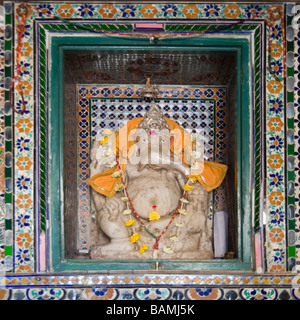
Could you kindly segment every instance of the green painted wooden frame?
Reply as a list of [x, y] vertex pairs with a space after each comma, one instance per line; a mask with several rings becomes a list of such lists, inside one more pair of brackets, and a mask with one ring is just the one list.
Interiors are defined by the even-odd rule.
[[[251, 223], [253, 209], [252, 196], [252, 151], [253, 145], [251, 140], [252, 132], [251, 75], [250, 42], [249, 38], [228, 38], [224, 35], [220, 37], [199, 37], [180, 39], [164, 39], [156, 43], [150, 43], [149, 39], [125, 38], [112, 38], [101, 34], [94, 37], [85, 37], [79, 34], [74, 37], [67, 36], [65, 37], [52, 35], [51, 40], [50, 60], [52, 65], [49, 84], [50, 95], [49, 124], [51, 130], [48, 138], [49, 142], [50, 161], [49, 166], [49, 207], [51, 227], [51, 266], [53, 270], [96, 270], [100, 271], [111, 270], [155, 270], [158, 261], [159, 270], [177, 271], [182, 270], [252, 270], [252, 261], [251, 257], [252, 247], [251, 233], [252, 229]], [[167, 260], [121, 261], [67, 260], [64, 255], [63, 212], [63, 184], [62, 180], [63, 174], [63, 119], [62, 115], [63, 101], [63, 57], [64, 51], [88, 49], [92, 50], [101, 48], [115, 50], [125, 49], [160, 50], [198, 50], [233, 51], [237, 53], [238, 60], [237, 71], [237, 83], [241, 85], [237, 89], [237, 150], [238, 186], [237, 200], [238, 204], [238, 250], [237, 259], [224, 260], [220, 259], [194, 261], [190, 260]]]

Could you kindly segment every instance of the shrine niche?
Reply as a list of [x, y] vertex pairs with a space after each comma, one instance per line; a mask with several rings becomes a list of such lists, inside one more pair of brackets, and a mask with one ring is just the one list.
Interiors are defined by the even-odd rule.
[[[229, 69], [235, 70], [236, 56], [234, 52], [152, 51], [146, 52], [137, 50], [124, 52], [118, 51], [87, 52], [81, 51], [74, 53], [67, 51], [65, 55], [65, 88], [72, 88], [74, 79], [77, 83], [94, 81], [94, 84], [77, 85], [78, 116], [68, 111], [73, 104], [69, 91], [65, 91], [65, 105], [66, 127], [75, 132], [66, 136], [65, 161], [67, 170], [65, 174], [66, 227], [66, 252], [69, 257], [99, 261], [114, 260], [206, 260], [219, 258], [224, 259], [226, 253], [237, 254], [237, 217], [234, 195], [228, 191], [228, 180], [232, 179], [236, 142], [228, 134], [228, 124], [227, 109], [235, 109], [235, 71], [228, 73]], [[110, 75], [104, 78], [98, 76], [90, 80], [90, 72], [93, 68], [96, 73]], [[197, 171], [191, 162], [200, 149]], [[68, 201], [67, 195], [78, 197], [78, 201]], [[69, 182], [70, 175], [79, 179]], [[235, 126], [233, 121], [231, 130], [234, 135]], [[104, 86], [111, 81], [120, 83]], [[74, 151], [77, 144], [78, 161]], [[229, 145], [233, 148], [229, 159]], [[74, 212], [78, 212], [78, 218], [74, 220]], [[193, 74], [185, 73], [183, 66]], [[231, 169], [227, 175], [228, 163]], [[204, 81], [211, 85], [203, 86]], [[181, 86], [173, 86], [179, 82]], [[77, 240], [73, 233], [78, 234]], [[124, 86], [129, 81], [133, 82]]]

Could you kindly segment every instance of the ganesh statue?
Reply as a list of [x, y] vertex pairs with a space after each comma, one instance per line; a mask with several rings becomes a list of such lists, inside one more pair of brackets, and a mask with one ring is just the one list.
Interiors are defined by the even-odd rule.
[[95, 211], [95, 216], [93, 230], [93, 244], [90, 254], [90, 259], [118, 260], [171, 259], [213, 259], [212, 218], [209, 214], [211, 202], [211, 191], [221, 184], [226, 174], [227, 169], [225, 165], [204, 160], [197, 148], [197, 142], [194, 135], [188, 133], [174, 121], [164, 116], [158, 104], [153, 103], [143, 117], [130, 120], [121, 128], [115, 131], [104, 130], [101, 136], [93, 143], [91, 154], [90, 177], [89, 181], [92, 191], [92, 200]]

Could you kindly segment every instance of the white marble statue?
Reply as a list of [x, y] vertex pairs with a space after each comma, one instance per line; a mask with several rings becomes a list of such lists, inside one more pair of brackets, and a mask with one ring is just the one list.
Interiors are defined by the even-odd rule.
[[[126, 165], [120, 164], [124, 158], [120, 154], [116, 160], [116, 154], [113, 150], [109, 135], [103, 136], [101, 141], [95, 141], [91, 153], [91, 172], [92, 200], [95, 211], [94, 232], [93, 246], [90, 255], [91, 259], [111, 260], [146, 259], [213, 259], [212, 230], [212, 221], [209, 207], [211, 203], [211, 192], [207, 191], [205, 187], [195, 179], [187, 178], [192, 173], [189, 165], [183, 162], [181, 157], [172, 152], [172, 135], [170, 129], [170, 120], [164, 118], [158, 104], [153, 104], [149, 110], [142, 119], [134, 120], [138, 124], [133, 131], [131, 153], [126, 159]], [[109, 183], [114, 185], [107, 190]], [[187, 187], [191, 186], [189, 190], [183, 190]]]

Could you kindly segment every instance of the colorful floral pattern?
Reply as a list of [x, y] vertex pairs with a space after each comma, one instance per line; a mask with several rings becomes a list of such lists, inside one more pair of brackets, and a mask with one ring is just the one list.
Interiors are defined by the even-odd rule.
[[[34, 161], [33, 150], [34, 146], [33, 137], [34, 130], [33, 105], [34, 94], [33, 89], [33, 68], [34, 62], [33, 53], [33, 22], [35, 18], [43, 19], [55, 14], [67, 19], [89, 19], [93, 18], [114, 19], [118, 18], [127, 19], [226, 19], [233, 19], [252, 18], [261, 13], [260, 19], [266, 18], [266, 9], [271, 5], [263, 4], [207, 4], [203, 3], [187, 4], [118, 4], [66, 4], [62, 3], [48, 4], [38, 3], [34, 5], [39, 11], [29, 9], [28, 20], [22, 46], [21, 76], [26, 76], [25, 85], [27, 108], [29, 113], [22, 115], [16, 115], [15, 122], [15, 133], [16, 159], [15, 163], [16, 187], [16, 197], [24, 207], [16, 210], [15, 225], [16, 236], [23, 232], [18, 229], [22, 225], [26, 227], [25, 233], [29, 232], [33, 240], [33, 213], [28, 209], [23, 193], [26, 192], [33, 200], [33, 165]], [[274, 272], [285, 270], [285, 251], [280, 251], [280, 260], [277, 255], [278, 251], [274, 251], [269, 235], [270, 233], [272, 239], [276, 239], [274, 231], [278, 231], [276, 234], [281, 235], [280, 228], [285, 233], [285, 225], [281, 218], [285, 205], [285, 195], [280, 189], [285, 178], [284, 169], [285, 164], [283, 151], [285, 147], [284, 128], [284, 116], [285, 106], [283, 102], [284, 87], [281, 82], [273, 79], [267, 71], [266, 97], [267, 95], [266, 130], [267, 144], [266, 149], [267, 179], [267, 214], [268, 218], [267, 227], [267, 258], [268, 270]], [[274, 37], [271, 44], [272, 54], [271, 66], [278, 77], [282, 74], [283, 66], [282, 28], [280, 21], [274, 25]], [[34, 259], [29, 260], [22, 259], [23, 266], [16, 257], [17, 264], [16, 268], [22, 272], [29, 270], [34, 270]], [[17, 105], [20, 99], [18, 92], [15, 93], [16, 108], [22, 108]], [[33, 253], [36, 249], [32, 241], [28, 250]], [[281, 249], [286, 246], [283, 239]], [[15, 252], [19, 253], [17, 244]]]
[[99, 12], [102, 17], [102, 18], [107, 19], [112, 19], [115, 15], [117, 12], [117, 10], [113, 4], [105, 4], [100, 7]]

